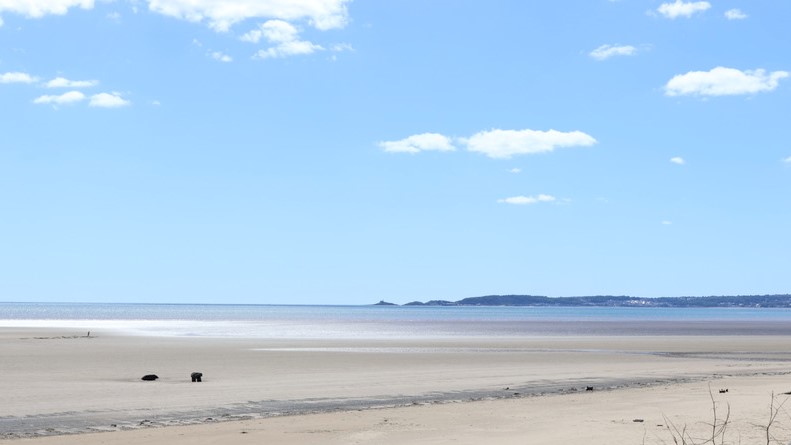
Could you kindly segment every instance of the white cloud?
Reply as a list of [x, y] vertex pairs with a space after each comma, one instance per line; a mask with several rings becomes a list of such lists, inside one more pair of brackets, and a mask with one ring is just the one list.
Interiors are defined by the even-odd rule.
[[672, 221], [666, 220], [661, 221], [661, 224], [664, 225], [671, 225], [673, 224]]
[[240, 38], [240, 40], [252, 43], [258, 43], [263, 36], [263, 31], [260, 29], [254, 29], [244, 34]]
[[233, 61], [232, 57], [223, 53], [219, 51], [215, 51], [210, 53], [210, 55], [213, 59], [221, 62], [228, 63]]
[[28, 84], [36, 82], [38, 79], [26, 73], [20, 72], [7, 72], [0, 75], [0, 84], [20, 83], [24, 83]]
[[95, 80], [79, 81], [73, 81], [62, 77], [58, 77], [51, 80], [44, 85], [48, 88], [86, 88], [96, 86], [99, 82]]
[[[89, 98], [84, 93], [75, 90], [59, 95], [41, 95], [32, 102], [36, 104], [42, 104], [63, 105], [72, 104], [84, 101]], [[91, 96], [88, 105], [92, 107], [115, 108], [130, 105], [129, 101], [122, 98], [120, 93], [114, 92], [110, 93], [99, 93]]]
[[735, 9], [730, 9], [728, 10], [724, 13], [725, 17], [729, 20], [742, 20], [748, 18], [748, 15], [743, 12], [739, 9], [733, 8]]
[[3, 27], [4, 23], [3, 19], [2, 18], [1, 16], [0, 19], [0, 27]]
[[783, 160], [784, 164], [785, 163], [791, 164], [791, 156], [788, 157]]
[[[580, 131], [563, 132], [555, 130], [544, 131], [527, 129], [523, 130], [504, 130], [494, 129], [477, 133], [469, 138], [457, 138], [456, 142], [467, 145], [467, 151], [482, 153], [492, 158], [499, 159], [508, 159], [515, 155], [551, 152], [560, 147], [589, 146], [597, 143], [596, 139]], [[417, 153], [423, 151], [452, 151], [456, 149], [451, 138], [437, 133], [423, 133], [395, 141], [384, 141], [377, 144], [387, 152]], [[508, 171], [512, 173], [519, 173], [522, 169], [515, 168]]]
[[115, 108], [122, 107], [130, 105], [131, 102], [123, 98], [120, 93], [113, 92], [111, 93], [101, 93], [93, 95], [90, 99], [89, 106], [93, 107], [110, 108]]
[[600, 46], [589, 53], [589, 56], [600, 61], [616, 56], [631, 56], [637, 54], [637, 48], [630, 45], [612, 45], [606, 44]]
[[673, 3], [664, 3], [660, 5], [657, 11], [666, 18], [675, 19], [679, 17], [684, 17], [688, 18], [695, 14], [708, 10], [711, 6], [710, 2], [705, 1], [685, 2], [681, 0], [677, 0]]
[[741, 71], [737, 69], [721, 67], [717, 67], [709, 71], [692, 71], [685, 74], [674, 76], [665, 87], [665, 94], [669, 96], [691, 95], [710, 96], [716, 96], [750, 94], [775, 90], [778, 85], [780, 79], [788, 77], [789, 73], [785, 71], [776, 71], [769, 73], [762, 69]]
[[247, 42], [257, 43], [263, 38], [275, 45], [269, 48], [258, 51], [253, 57], [262, 59], [284, 57], [298, 55], [305, 55], [324, 50], [322, 46], [314, 44], [311, 42], [299, 39], [299, 30], [293, 25], [287, 22], [280, 20], [270, 20], [260, 25], [258, 29], [254, 29], [243, 35], [240, 39]]
[[554, 130], [544, 131], [527, 129], [523, 130], [506, 130], [495, 129], [488, 131], [479, 132], [468, 139], [464, 140], [469, 151], [482, 153], [492, 158], [507, 159], [515, 155], [551, 152], [560, 147], [583, 146], [590, 146], [597, 142], [594, 138], [580, 131], [562, 132]]
[[84, 9], [92, 9], [94, 6], [94, 0], [0, 0], [0, 12], [11, 12], [24, 15], [28, 17], [39, 18], [49, 14], [60, 15], [66, 14], [71, 7], [80, 7]]
[[527, 205], [539, 203], [544, 202], [553, 202], [557, 200], [553, 195], [540, 194], [536, 196], [516, 196], [497, 200], [498, 203], [510, 204], [515, 205]]
[[299, 30], [293, 25], [282, 20], [271, 20], [259, 25], [259, 28], [250, 31], [241, 36], [241, 40], [253, 43], [258, 43], [262, 38], [266, 38], [269, 42], [278, 43], [293, 41], [298, 39]]
[[681, 157], [672, 157], [670, 160], [670, 162], [678, 165], [683, 165], [685, 164], [685, 160]]
[[269, 58], [279, 58], [298, 55], [304, 55], [311, 54], [317, 51], [323, 50], [325, 48], [307, 41], [294, 41], [285, 43], [263, 50], [259, 50], [254, 56], [254, 58], [266, 59]]
[[260, 29], [268, 41], [280, 43], [290, 42], [298, 39], [299, 30], [290, 23], [280, 20], [269, 20], [261, 25]]
[[33, 104], [46, 104], [61, 105], [77, 103], [86, 99], [86, 95], [79, 91], [72, 91], [59, 95], [43, 95], [33, 100]]
[[433, 133], [424, 133], [410, 136], [404, 139], [396, 141], [383, 141], [378, 144], [385, 152], [418, 153], [422, 151], [454, 151], [455, 149], [450, 138], [441, 134]]
[[320, 30], [325, 30], [344, 27], [348, 21], [348, 14], [346, 5], [351, 0], [148, 0], [150, 10], [165, 15], [194, 22], [200, 22], [207, 21], [210, 27], [218, 31], [227, 31], [235, 24], [248, 19], [261, 18], [291, 21], [305, 20], [312, 26]]
[[341, 43], [339, 44], [335, 44], [331, 46], [330, 50], [334, 52], [354, 51], [353, 45], [345, 43]]
[[517, 174], [521, 173], [522, 170], [519, 168], [513, 168], [509, 170], [510, 173]]

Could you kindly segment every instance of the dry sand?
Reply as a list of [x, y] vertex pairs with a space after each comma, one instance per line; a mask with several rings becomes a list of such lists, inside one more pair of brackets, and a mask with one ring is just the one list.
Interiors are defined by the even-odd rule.
[[[83, 338], [84, 332], [4, 328], [0, 332], [0, 436], [18, 444], [211, 444], [280, 443], [284, 444], [523, 443], [650, 444], [673, 443], [665, 416], [679, 427], [686, 425], [696, 437], [705, 436], [712, 416], [711, 387], [720, 414], [731, 408], [727, 443], [766, 444], [764, 426], [768, 420], [771, 395], [791, 391], [791, 337], [778, 335], [754, 336], [672, 336], [469, 338], [418, 340], [293, 340], [130, 337], [99, 332]], [[791, 417], [783, 410], [770, 431], [784, 444], [791, 440]], [[190, 383], [191, 371], [204, 372], [204, 383]], [[142, 382], [140, 376], [151, 373], [161, 376], [157, 382]]]

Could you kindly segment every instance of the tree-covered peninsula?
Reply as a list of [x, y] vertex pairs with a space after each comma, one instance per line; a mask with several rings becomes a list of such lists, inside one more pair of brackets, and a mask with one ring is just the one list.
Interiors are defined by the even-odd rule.
[[654, 298], [626, 296], [590, 296], [554, 297], [527, 295], [491, 295], [465, 298], [457, 301], [439, 300], [433, 300], [425, 302], [414, 301], [406, 304], [406, 306], [546, 306], [568, 307], [572, 306], [605, 307], [678, 307], [682, 308], [698, 307], [702, 308], [721, 307], [791, 308], [791, 294], [776, 294], [772, 295], [705, 296], [697, 297], [686, 296], [682, 297], [660, 297]]

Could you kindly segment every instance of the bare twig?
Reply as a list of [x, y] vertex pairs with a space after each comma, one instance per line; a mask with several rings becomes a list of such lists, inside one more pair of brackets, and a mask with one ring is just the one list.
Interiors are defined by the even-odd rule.
[[[726, 402], [724, 412], [722, 402], [718, 403], [709, 387], [709, 393], [711, 402], [712, 418], [711, 423], [706, 422], [697, 425], [704, 425], [710, 427], [710, 433], [703, 437], [693, 437], [686, 424], [680, 427], [664, 415], [665, 427], [674, 445], [713, 445], [742, 444], [742, 432], [738, 430], [736, 442], [732, 440], [726, 442], [726, 434], [731, 424], [731, 409], [730, 404]], [[790, 397], [780, 400], [775, 393], [772, 393], [769, 408], [769, 417], [767, 422], [763, 424], [751, 424], [759, 429], [765, 438], [765, 445], [787, 444], [775, 433], [778, 428], [782, 431], [786, 431], [778, 425], [785, 416], [791, 418], [791, 414], [785, 407]], [[645, 435], [643, 441], [645, 442]]]
[[785, 412], [783, 407], [788, 400], [788, 398], [784, 399], [783, 401], [778, 403], [775, 396], [774, 391], [771, 396], [770, 411], [769, 419], [765, 429], [766, 445], [770, 445], [772, 440], [778, 441], [776, 439], [771, 433], [771, 428], [774, 424], [780, 412]]
[[725, 445], [725, 440], [727, 428], [730, 423], [730, 404], [726, 405], [727, 409], [724, 418], [719, 418], [720, 414], [718, 411], [717, 403], [709, 384], [709, 393], [712, 406], [712, 412], [713, 420], [709, 425], [711, 429], [710, 437], [703, 439], [694, 439], [687, 431], [686, 423], [682, 429], [676, 426], [671, 420], [664, 416], [666, 427], [670, 434], [675, 445], [703, 445], [708, 444], [715, 445], [719, 442], [720, 445]]

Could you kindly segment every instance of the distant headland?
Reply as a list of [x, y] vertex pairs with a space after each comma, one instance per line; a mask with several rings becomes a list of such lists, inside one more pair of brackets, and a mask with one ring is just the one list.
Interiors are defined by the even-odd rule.
[[[425, 302], [413, 301], [403, 306], [537, 306], [546, 307], [550, 306], [563, 307], [674, 307], [684, 308], [739, 307], [772, 308], [791, 308], [791, 294], [776, 294], [772, 295], [707, 296], [697, 297], [659, 297], [655, 298], [624, 296], [591, 296], [555, 297], [524, 295], [493, 295], [465, 298], [457, 301], [437, 300], [432, 300]], [[381, 301], [375, 305], [390, 306], [398, 306], [397, 304]]]

